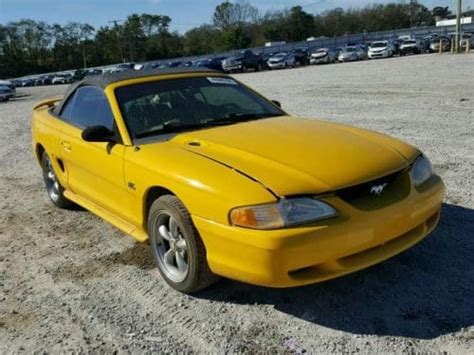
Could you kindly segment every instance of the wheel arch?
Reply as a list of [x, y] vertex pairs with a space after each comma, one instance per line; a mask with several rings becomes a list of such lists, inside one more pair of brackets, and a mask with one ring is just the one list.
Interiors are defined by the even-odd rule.
[[143, 202], [143, 214], [142, 226], [147, 233], [148, 231], [148, 216], [151, 206], [155, 200], [162, 196], [167, 195], [171, 195], [175, 196], [179, 198], [174, 192], [169, 189], [162, 186], [153, 186], [148, 188], [144, 195]]
[[45, 152], [45, 150], [44, 146], [40, 143], [36, 143], [35, 148], [35, 153], [37, 160], [39, 163], [41, 165], [44, 152]]

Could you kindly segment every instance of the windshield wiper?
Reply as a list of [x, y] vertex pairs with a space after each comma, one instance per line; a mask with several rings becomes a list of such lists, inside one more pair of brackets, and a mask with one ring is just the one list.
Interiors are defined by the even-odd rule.
[[162, 125], [162, 127], [148, 131], [137, 133], [134, 138], [143, 138], [161, 134], [170, 133], [176, 133], [191, 130], [209, 128], [215, 126], [225, 125], [259, 119], [263, 118], [267, 118], [279, 116], [283, 116], [283, 114], [259, 114], [237, 113], [232, 113], [219, 118], [210, 119], [201, 123], [186, 124], [182, 124], [178, 122], [170, 121]]
[[225, 124], [242, 122], [260, 119], [264, 118], [268, 118], [280, 116], [284, 115], [280, 113], [274, 114], [267, 114], [245, 113], [231, 113], [219, 118], [211, 119], [206, 122], [206, 124]]
[[189, 130], [206, 128], [209, 125], [205, 124], [168, 124], [164, 125], [160, 128], [138, 133], [135, 136], [135, 138], [143, 138], [155, 135], [157, 135], [165, 133], [174, 133], [181, 132]]

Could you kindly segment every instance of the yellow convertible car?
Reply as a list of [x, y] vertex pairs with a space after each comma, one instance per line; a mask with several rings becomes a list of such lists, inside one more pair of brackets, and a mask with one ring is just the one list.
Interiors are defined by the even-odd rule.
[[274, 287], [288, 287], [313, 283], [347, 274], [380, 262], [414, 245], [434, 229], [438, 221], [444, 193], [443, 181], [433, 171], [427, 157], [414, 147], [382, 134], [330, 122], [292, 117], [285, 113], [277, 101], [270, 101], [231, 77], [217, 72], [200, 69], [176, 68], [156, 70], [129, 71], [87, 78], [71, 86], [64, 97], [46, 100], [33, 107], [33, 149], [42, 168], [47, 191], [53, 203], [62, 209], [77, 204], [91, 211], [141, 242], [149, 241], [158, 269], [167, 283], [177, 290], [189, 293], [207, 286], [222, 276], [249, 283]]

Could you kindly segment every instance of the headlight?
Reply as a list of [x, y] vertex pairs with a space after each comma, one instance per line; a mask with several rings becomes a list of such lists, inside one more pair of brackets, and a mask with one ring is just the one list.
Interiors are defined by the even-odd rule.
[[420, 186], [430, 178], [433, 174], [432, 166], [429, 160], [426, 156], [420, 155], [415, 161], [412, 168], [411, 172], [412, 176], [415, 186]]
[[319, 200], [308, 198], [300, 198], [284, 199], [284, 198], [275, 203], [233, 208], [230, 213], [230, 221], [232, 225], [256, 229], [274, 229], [303, 224], [319, 220], [333, 217], [337, 215], [337, 211], [329, 205]]

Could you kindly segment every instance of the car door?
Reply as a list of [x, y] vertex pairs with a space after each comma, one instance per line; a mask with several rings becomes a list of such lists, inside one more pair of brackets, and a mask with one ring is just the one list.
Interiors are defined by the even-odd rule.
[[[60, 135], [60, 143], [61, 157], [66, 169], [69, 188], [74, 193], [102, 207], [125, 220], [130, 221], [130, 204], [125, 184], [123, 170], [123, 159], [125, 147], [121, 144], [121, 140], [107, 99], [101, 88], [93, 86], [84, 86], [78, 88], [72, 97], [68, 101], [60, 114], [61, 118], [69, 124], [65, 124]], [[85, 128], [96, 125], [102, 125], [115, 132], [114, 142], [85, 142], [81, 136], [82, 132]]]

